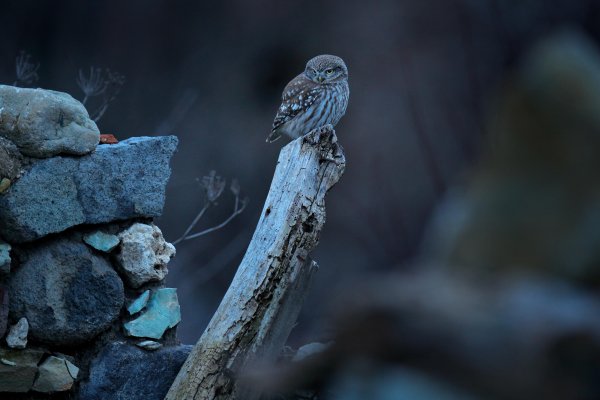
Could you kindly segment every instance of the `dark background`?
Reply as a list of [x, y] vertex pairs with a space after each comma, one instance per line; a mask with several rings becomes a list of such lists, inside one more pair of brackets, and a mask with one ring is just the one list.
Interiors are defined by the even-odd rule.
[[[203, 204], [202, 192], [196, 180], [213, 169], [227, 179], [237, 178], [250, 202], [244, 213], [222, 230], [179, 245], [177, 257], [171, 262], [168, 285], [178, 288], [183, 315], [178, 334], [185, 343], [196, 342], [225, 291], [248, 244], [266, 195], [282, 141], [265, 144], [283, 86], [304, 68], [305, 61], [318, 54], [331, 53], [343, 57], [349, 67], [351, 95], [349, 109], [336, 130], [347, 155], [347, 172], [328, 198], [328, 221], [314, 257], [322, 266], [292, 341], [297, 344], [322, 338], [322, 309], [334, 287], [369, 272], [401, 267], [416, 251], [430, 212], [447, 188], [464, 180], [471, 164], [476, 161], [485, 138], [486, 110], [516, 60], [538, 38], [564, 25], [577, 25], [597, 40], [600, 30], [600, 2], [589, 0], [481, 0], [289, 1], [271, 0], [218, 2], [141, 0], [135, 1], [20, 1], [2, 1], [0, 47], [0, 82], [10, 84], [15, 80], [15, 56], [24, 49], [40, 67], [37, 86], [67, 92], [81, 100], [83, 96], [75, 81], [79, 70], [96, 66], [120, 72], [127, 78], [122, 90], [98, 124], [102, 133], [113, 133], [121, 140], [131, 136], [174, 134], [180, 138], [179, 151], [172, 163], [173, 170], [163, 217], [157, 221], [168, 241], [179, 236]], [[228, 192], [201, 222], [200, 228], [216, 225], [231, 213], [232, 197]]]

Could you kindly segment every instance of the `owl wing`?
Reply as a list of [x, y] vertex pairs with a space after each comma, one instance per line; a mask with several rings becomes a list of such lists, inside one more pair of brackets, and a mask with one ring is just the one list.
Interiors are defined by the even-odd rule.
[[321, 91], [317, 90], [318, 85], [309, 79], [302, 73], [289, 82], [282, 93], [282, 102], [278, 110], [274, 120], [271, 133], [267, 139], [267, 142], [271, 142], [277, 139], [281, 136], [280, 128], [286, 123], [305, 111], [316, 101]]

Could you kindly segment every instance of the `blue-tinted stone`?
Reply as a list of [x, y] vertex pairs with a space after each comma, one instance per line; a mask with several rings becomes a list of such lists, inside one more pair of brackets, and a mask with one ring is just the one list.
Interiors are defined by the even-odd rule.
[[160, 339], [166, 330], [173, 327], [179, 323], [181, 319], [180, 308], [175, 288], [164, 288], [156, 291], [152, 294], [146, 308], [146, 311], [137, 318], [124, 324], [126, 334], [130, 336]]
[[97, 231], [92, 233], [84, 235], [83, 239], [87, 244], [96, 249], [100, 251], [107, 252], [112, 251], [120, 242], [119, 238], [115, 235], [105, 233], [101, 231]]
[[141, 294], [138, 298], [131, 303], [127, 309], [130, 315], [136, 314], [137, 313], [141, 311], [147, 304], [149, 299], [150, 292], [151, 291], [147, 290], [145, 292]]

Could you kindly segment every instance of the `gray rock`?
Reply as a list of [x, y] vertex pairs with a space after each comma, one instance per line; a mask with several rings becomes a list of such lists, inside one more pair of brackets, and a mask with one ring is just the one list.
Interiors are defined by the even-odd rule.
[[11, 257], [10, 258], [11, 245], [0, 240], [0, 277], [6, 277], [10, 273]]
[[117, 317], [124, 302], [124, 291], [122, 282], [108, 261], [92, 252], [86, 245], [79, 241], [62, 238], [33, 247], [25, 256], [25, 260], [16, 271], [11, 274], [9, 282], [10, 296], [10, 311], [13, 318], [25, 316], [30, 324], [30, 337], [44, 343], [58, 345], [71, 345], [89, 341], [102, 331], [106, 330]]
[[151, 296], [146, 308], [145, 312], [135, 319], [124, 324], [125, 333], [129, 336], [142, 337], [160, 339], [166, 330], [175, 326], [179, 323], [181, 319], [180, 308], [175, 288], [163, 288], [155, 291]]
[[16, 349], [22, 349], [26, 347], [27, 342], [27, 338], [29, 327], [27, 319], [23, 317], [14, 325], [10, 328], [9, 333], [6, 338], [6, 342], [8, 347]]
[[108, 234], [101, 231], [97, 231], [92, 233], [86, 234], [83, 237], [84, 242], [96, 249], [100, 251], [107, 252], [111, 251], [119, 244], [120, 240], [116, 235]]
[[165, 197], [165, 188], [170, 174], [169, 161], [177, 146], [177, 137], [144, 137], [132, 138], [113, 145], [100, 145], [93, 154], [81, 157], [57, 157], [35, 161], [18, 180], [14, 182], [6, 193], [0, 196], [0, 234], [13, 243], [31, 241], [51, 233], [59, 232], [79, 224], [94, 224], [140, 217], [156, 217], [162, 213]]
[[53, 356], [49, 356], [39, 367], [39, 373], [34, 383], [32, 389], [35, 391], [49, 393], [70, 390], [77, 376], [80, 369], [65, 359]]
[[156, 341], [150, 340], [146, 340], [136, 343], [136, 346], [146, 350], [153, 351], [158, 349], [163, 346], [162, 345], [161, 343]]
[[4, 178], [12, 180], [19, 176], [21, 168], [22, 157], [16, 145], [7, 139], [0, 136], [0, 178]]
[[95, 123], [90, 118], [84, 106], [68, 94], [49, 90], [22, 88], [0, 85], [0, 135], [14, 142], [23, 154], [34, 157], [49, 157], [60, 154], [82, 155], [94, 150], [99, 141], [100, 133]]
[[38, 370], [37, 366], [44, 353], [43, 351], [35, 349], [14, 350], [4, 349], [0, 348], [0, 360], [4, 360], [0, 364], [0, 392], [25, 392], [29, 391], [33, 384]]
[[137, 288], [148, 282], [163, 280], [168, 273], [167, 264], [175, 253], [175, 247], [164, 240], [162, 233], [159, 228], [152, 224], [135, 223], [129, 228], [118, 235], [121, 241], [121, 250], [117, 257], [120, 266], [130, 286]]
[[91, 363], [89, 379], [81, 383], [78, 400], [102, 400], [106, 399], [125, 400], [163, 400], [178, 372], [193, 346], [189, 345], [182, 345], [171, 347], [164, 347], [155, 351], [148, 352], [131, 345], [123, 343], [113, 343], [105, 347]]

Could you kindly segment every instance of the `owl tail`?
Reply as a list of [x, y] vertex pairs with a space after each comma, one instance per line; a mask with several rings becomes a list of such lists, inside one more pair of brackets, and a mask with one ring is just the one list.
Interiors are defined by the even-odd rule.
[[281, 134], [278, 129], [273, 131], [272, 131], [268, 137], [267, 136], [266, 142], [271, 143], [275, 141], [281, 137]]

